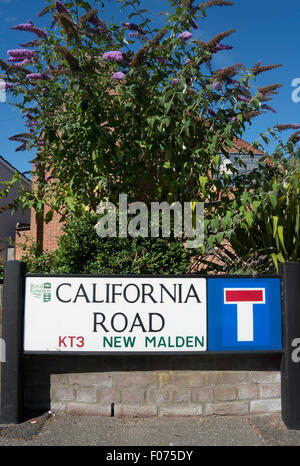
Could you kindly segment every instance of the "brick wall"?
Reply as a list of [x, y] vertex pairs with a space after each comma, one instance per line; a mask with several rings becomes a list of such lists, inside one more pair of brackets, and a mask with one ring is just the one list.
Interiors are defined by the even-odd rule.
[[[63, 232], [62, 229], [64, 223], [60, 222], [61, 216], [55, 212], [51, 221], [47, 224], [43, 224], [43, 250], [46, 251], [51, 252], [57, 249], [58, 245], [58, 241]], [[45, 208], [45, 215], [49, 209], [50, 208]]]
[[175, 357], [171, 356], [131, 357], [49, 356], [25, 356], [25, 405], [28, 410], [49, 409], [55, 412], [66, 412], [72, 414], [83, 414], [113, 416], [178, 416], [243, 415], [264, 414], [281, 411], [281, 399], [280, 354], [269, 355], [209, 356]]
[[[34, 211], [32, 208], [31, 213], [31, 220], [30, 229], [25, 231], [16, 231], [15, 246], [15, 259], [20, 261], [23, 253], [21, 245], [24, 244], [29, 244], [33, 242], [41, 244], [42, 249], [48, 252], [52, 252], [57, 249], [59, 237], [61, 236], [63, 232], [62, 228], [64, 223], [60, 222], [61, 217], [58, 213], [54, 213], [53, 218], [48, 224], [36, 220], [36, 216]], [[45, 215], [49, 209], [46, 207], [45, 210]]]

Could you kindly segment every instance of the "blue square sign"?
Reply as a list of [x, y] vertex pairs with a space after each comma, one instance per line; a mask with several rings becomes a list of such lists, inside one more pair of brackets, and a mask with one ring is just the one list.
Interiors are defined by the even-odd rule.
[[221, 351], [278, 350], [282, 348], [280, 278], [210, 278], [207, 283], [208, 289], [208, 351]]

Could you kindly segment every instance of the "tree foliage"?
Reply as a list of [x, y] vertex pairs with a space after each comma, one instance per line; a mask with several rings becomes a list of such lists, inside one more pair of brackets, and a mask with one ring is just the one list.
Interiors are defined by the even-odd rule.
[[[231, 176], [221, 170], [221, 153], [230, 161], [230, 151], [254, 118], [265, 112], [274, 110], [268, 103], [282, 85], [277, 83], [256, 88], [255, 79], [261, 73], [278, 68], [279, 64], [265, 66], [258, 62], [249, 70], [241, 63], [217, 70], [212, 64], [215, 54], [233, 48], [223, 42], [234, 30], [223, 31], [204, 43], [197, 30], [199, 21], [205, 19], [211, 7], [225, 7], [234, 5], [230, 1], [213, 0], [198, 4], [193, 0], [169, 0], [164, 26], [159, 28], [140, 0], [118, 0], [125, 20], [120, 24], [104, 20], [107, 3], [97, 0], [91, 4], [84, 0], [58, 1], [49, 0], [39, 15], [51, 15], [51, 24], [47, 31], [39, 28], [30, 20], [13, 28], [35, 34], [34, 40], [8, 51], [9, 61], [0, 60], [6, 82], [6, 89], [16, 97], [28, 130], [10, 138], [21, 143], [17, 150], [38, 149], [33, 165], [32, 173], [36, 188], [32, 193], [21, 192], [15, 203], [21, 202], [24, 208], [33, 207], [40, 215], [44, 215], [44, 205], [50, 206], [43, 220], [50, 222], [54, 211], [60, 212], [63, 218], [85, 216], [87, 207], [94, 214], [100, 201], [117, 202], [120, 193], [127, 193], [129, 201], [205, 201], [207, 206], [205, 223], [207, 246], [221, 245], [225, 239], [234, 243], [236, 248], [247, 243], [246, 250], [258, 247], [273, 259], [275, 266], [282, 258], [290, 260], [299, 254], [297, 248], [289, 253], [289, 245], [299, 240], [299, 226], [291, 227], [282, 237], [282, 228], [294, 223], [298, 211], [289, 212], [299, 201], [299, 191], [295, 190], [296, 177], [281, 186], [281, 168], [287, 154], [292, 164], [299, 155], [296, 149], [298, 131], [283, 152], [278, 149], [279, 166], [274, 159], [272, 189], [269, 175], [264, 170], [248, 180], [239, 180], [237, 170], [231, 165]], [[6, 195], [11, 186], [8, 182], [1, 195]], [[233, 202], [232, 193], [233, 182], [235, 186]], [[238, 254], [245, 254], [240, 247]], [[204, 253], [205, 245], [199, 252]]]
[[[164, 27], [158, 30], [140, 0], [121, 0], [121, 8], [129, 19], [121, 24], [105, 23], [103, 19], [103, 2], [96, 1], [97, 10], [85, 1], [74, 0], [64, 3], [51, 1], [41, 14], [51, 14], [55, 29], [45, 32], [29, 22], [13, 28], [35, 33], [37, 40], [26, 43], [24, 49], [8, 50], [10, 63], [2, 63], [10, 91], [17, 97], [29, 131], [11, 138], [22, 143], [17, 150], [39, 148], [33, 170], [38, 181], [38, 191], [23, 198], [23, 202], [32, 203], [38, 212], [45, 203], [63, 214], [81, 215], [87, 205], [94, 212], [100, 200], [107, 199], [115, 203], [120, 193], [126, 192], [131, 200], [150, 201], [203, 199], [200, 177], [210, 177], [211, 195], [222, 187], [216, 175], [220, 167], [220, 152], [228, 156], [235, 137], [240, 137], [249, 121], [263, 110], [264, 103], [280, 85], [252, 91], [252, 80], [260, 73], [280, 65], [264, 66], [257, 64], [247, 71], [241, 63], [222, 69], [213, 70], [212, 61], [215, 54], [232, 47], [221, 42], [235, 31], [229, 30], [217, 35], [207, 42], [201, 41], [197, 32], [197, 22], [206, 17], [207, 10], [213, 6], [229, 6], [232, 2], [213, 0], [196, 6], [193, 1], [181, 2], [169, 0], [169, 8]], [[135, 17], [140, 24], [128, 22]], [[49, 212], [46, 221], [52, 219]]]
[[191, 268], [191, 260], [194, 252], [185, 248], [181, 240], [173, 237], [169, 238], [104, 238], [98, 238], [95, 228], [97, 221], [97, 216], [93, 214], [88, 214], [78, 219], [74, 218], [68, 220], [64, 228], [64, 234], [60, 237], [57, 250], [53, 253], [39, 252], [37, 244], [32, 244], [30, 248], [25, 246], [22, 261], [26, 264], [27, 272], [82, 274], [86, 273], [105, 274], [178, 274], [190, 273]]

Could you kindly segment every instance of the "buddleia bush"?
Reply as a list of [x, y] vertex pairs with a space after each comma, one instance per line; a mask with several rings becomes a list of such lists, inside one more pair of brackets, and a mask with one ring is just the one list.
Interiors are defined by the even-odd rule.
[[99, 238], [95, 228], [98, 217], [92, 214], [87, 214], [81, 218], [68, 221], [63, 235], [60, 239], [52, 268], [52, 272], [65, 273], [124, 274], [181, 274], [188, 273], [191, 268], [191, 261], [194, 251], [185, 249], [183, 242], [179, 239], [172, 236], [168, 238]]

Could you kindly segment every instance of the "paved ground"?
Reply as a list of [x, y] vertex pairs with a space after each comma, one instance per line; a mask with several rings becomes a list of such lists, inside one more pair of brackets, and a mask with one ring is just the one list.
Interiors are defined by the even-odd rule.
[[213, 417], [175, 418], [116, 418], [60, 415], [53, 416], [46, 413], [41, 416], [27, 421], [18, 425], [0, 425], [0, 446], [140, 446], [163, 446], [167, 447], [194, 446], [300, 446], [300, 431], [290, 431], [286, 429], [279, 414], [250, 417]]

